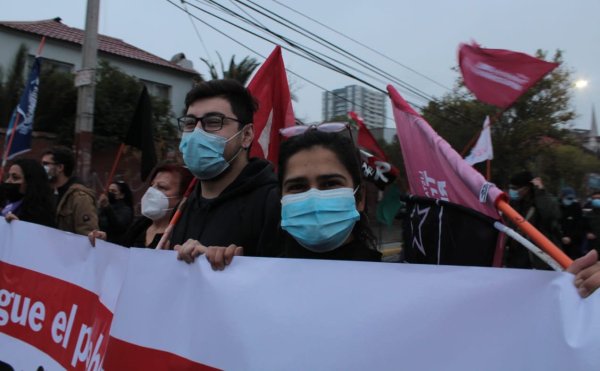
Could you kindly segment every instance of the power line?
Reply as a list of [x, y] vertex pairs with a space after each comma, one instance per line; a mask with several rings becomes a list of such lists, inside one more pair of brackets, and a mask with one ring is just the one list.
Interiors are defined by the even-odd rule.
[[276, 0], [272, 0], [272, 1], [305, 18], [353, 42], [365, 48], [390, 61], [414, 73], [439, 86], [450, 91], [453, 90], [427, 76], [400, 62], [372, 48], [367, 45], [348, 36], [310, 17]]
[[181, 4], [182, 3], [185, 10], [189, 17], [189, 19], [194, 29], [197, 36], [200, 41], [209, 60], [211, 64], [215, 64], [214, 63], [211, 58], [207, 48], [202, 37], [197, 28], [187, 8], [186, 4], [184, 0], [181, 0]]
[[[215, 27], [209, 23], [192, 14], [185, 9], [179, 6], [171, 0], [165, 0], [170, 3], [170, 4], [183, 11], [220, 34], [246, 49], [252, 53], [266, 60], [266, 57], [257, 52], [219, 29]], [[359, 107], [367, 111], [377, 115], [382, 116], [381, 113], [372, 110], [367, 107], [358, 104], [344, 97], [334, 93], [314, 82], [286, 68], [286, 71], [295, 76], [318, 88], [331, 94], [341, 99], [354, 104]], [[251, 34], [260, 38], [268, 42], [276, 45], [277, 44], [267, 39], [253, 33], [249, 31], [246, 31]], [[409, 101], [409, 103], [420, 109], [422, 108]], [[384, 116], [388, 120], [394, 121], [390, 117]]]
[[[431, 96], [406, 82], [384, 71], [380, 68], [345, 50], [314, 33], [279, 15], [257, 4], [251, 0], [246, 0], [249, 2], [278, 18], [282, 20], [275, 19], [262, 11], [255, 8], [238, 0], [234, 0], [258, 13], [294, 31], [316, 43], [344, 57], [349, 59], [367, 69], [389, 80], [382, 83], [386, 84], [391, 80], [402, 87], [407, 92], [427, 101], [435, 100]], [[330, 56], [326, 57], [349, 68], [351, 67]], [[278, 38], [289, 39], [279, 35], [270, 30], [265, 29], [265, 31], [271, 33]], [[373, 78], [362, 71], [361, 73]], [[213, 0], [205, 0], [208, 1], [215, 1]]]

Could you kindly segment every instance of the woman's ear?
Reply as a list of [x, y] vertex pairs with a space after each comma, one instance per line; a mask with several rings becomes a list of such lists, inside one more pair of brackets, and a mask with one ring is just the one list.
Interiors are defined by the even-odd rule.
[[358, 188], [357, 192], [355, 196], [356, 200], [356, 205], [357, 211], [362, 212], [364, 211], [366, 202], [366, 192], [364, 192], [364, 188], [365, 188], [364, 184], [360, 184]]

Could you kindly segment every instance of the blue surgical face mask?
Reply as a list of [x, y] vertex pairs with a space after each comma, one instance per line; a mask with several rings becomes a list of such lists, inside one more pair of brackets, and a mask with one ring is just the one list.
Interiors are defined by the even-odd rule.
[[562, 204], [565, 206], [569, 206], [573, 204], [574, 202], [574, 200], [570, 198], [563, 198], [562, 200]]
[[510, 199], [514, 201], [518, 201], [520, 198], [519, 191], [514, 189], [509, 189], [509, 195]]
[[600, 199], [592, 199], [591, 204], [593, 208], [600, 208]]
[[281, 227], [291, 235], [297, 242], [310, 251], [321, 253], [334, 250], [343, 244], [350, 235], [354, 226], [360, 215], [356, 208], [353, 188], [340, 188], [328, 190], [319, 190], [313, 188], [303, 193], [282, 196]]
[[226, 144], [242, 132], [241, 130], [228, 139], [217, 135], [208, 133], [197, 127], [192, 133], [185, 133], [182, 137], [179, 148], [183, 155], [184, 162], [192, 174], [201, 180], [206, 180], [213, 179], [227, 169], [232, 161], [239, 155], [243, 148], [240, 149], [233, 158], [228, 161], [224, 159], [224, 152]]

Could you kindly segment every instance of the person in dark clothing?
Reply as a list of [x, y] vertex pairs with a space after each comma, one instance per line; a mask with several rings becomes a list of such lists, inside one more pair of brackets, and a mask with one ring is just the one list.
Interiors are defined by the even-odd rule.
[[1, 185], [1, 192], [6, 202], [3, 206], [2, 214], [7, 221], [16, 220], [21, 220], [51, 227], [55, 227], [55, 207], [53, 194], [44, 168], [36, 161], [31, 159], [17, 159], [9, 168], [7, 180]]
[[133, 219], [133, 200], [132, 193], [128, 185], [122, 181], [118, 181], [110, 184], [108, 188], [108, 194], [102, 194], [99, 198], [99, 207], [98, 211], [99, 225], [100, 229], [106, 232], [108, 241], [114, 243], [121, 244], [123, 236], [131, 224]]
[[[513, 176], [510, 180], [509, 188], [510, 204], [513, 208], [544, 235], [559, 247], [562, 234], [560, 227], [560, 209], [558, 204], [552, 195], [545, 190], [541, 179], [533, 176], [529, 171], [524, 171]], [[507, 250], [505, 254], [505, 266], [512, 268], [525, 268], [548, 269], [550, 268], [539, 259], [531, 254], [527, 249], [514, 240], [510, 240], [507, 246]]]
[[[177, 164], [162, 164], [155, 168], [150, 177], [150, 186], [141, 199], [141, 208], [142, 216], [136, 219], [124, 234], [120, 244], [127, 247], [156, 248], [169, 224], [173, 212], [177, 207], [193, 177], [187, 169]], [[93, 231], [88, 236], [93, 247], [97, 238], [106, 240], [108, 234], [103, 231]]]
[[596, 250], [600, 255], [600, 191], [594, 191], [591, 195], [589, 205], [591, 209], [585, 216], [587, 233], [586, 236], [589, 250]]
[[576, 259], [582, 256], [582, 245], [584, 234], [584, 220], [581, 206], [576, 199], [576, 194], [573, 188], [569, 187], [566, 187], [561, 190], [560, 195], [561, 202], [560, 207], [561, 215], [560, 224], [563, 235], [561, 240], [563, 251], [572, 259]]
[[[364, 185], [361, 179], [360, 164], [357, 150], [350, 137], [338, 132], [325, 132], [318, 130], [320, 126], [313, 126], [301, 134], [295, 135], [283, 142], [280, 149], [279, 168], [279, 179], [282, 195], [281, 225], [284, 244], [284, 257], [299, 258], [368, 261], [381, 261], [381, 253], [376, 249], [377, 241], [368, 225], [364, 211]], [[346, 127], [338, 124], [341, 131], [349, 133]], [[289, 132], [298, 132], [297, 128], [290, 128]], [[334, 130], [333, 126], [328, 124], [327, 130]], [[286, 128], [281, 132], [286, 135]]]
[[[258, 105], [249, 91], [235, 80], [213, 80], [198, 84], [186, 95], [186, 114], [177, 120], [183, 133], [180, 147], [186, 166], [199, 181], [182, 212], [182, 216], [171, 235], [171, 244], [178, 252], [178, 258], [190, 263], [199, 255], [205, 253], [210, 262], [212, 257], [223, 258], [225, 250], [238, 253], [250, 256], [275, 256], [279, 254], [273, 234], [279, 220], [279, 193], [272, 165], [263, 159], [249, 159], [248, 151], [254, 137], [252, 119]], [[219, 265], [212, 265], [216, 270]]]

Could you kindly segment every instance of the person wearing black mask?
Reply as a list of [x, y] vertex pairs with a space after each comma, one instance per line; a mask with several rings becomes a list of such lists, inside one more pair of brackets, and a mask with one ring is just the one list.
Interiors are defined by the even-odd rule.
[[98, 213], [100, 229], [106, 232], [108, 241], [114, 243], [121, 244], [123, 235], [127, 230], [131, 224], [133, 219], [133, 208], [132, 193], [126, 182], [118, 181], [110, 184], [108, 188], [108, 194], [104, 194], [99, 197], [99, 208]]
[[5, 201], [2, 210], [2, 214], [9, 222], [13, 220], [21, 220], [51, 227], [55, 227], [55, 208], [52, 190], [49, 184], [47, 175], [43, 168], [37, 161], [29, 159], [17, 159], [9, 169], [7, 178], [4, 183], [0, 186], [2, 197]]
[[576, 259], [582, 256], [582, 245], [585, 227], [581, 205], [577, 202], [575, 190], [571, 187], [564, 187], [560, 193], [560, 203], [561, 217], [560, 222], [563, 235], [561, 240], [563, 251], [572, 259]]

